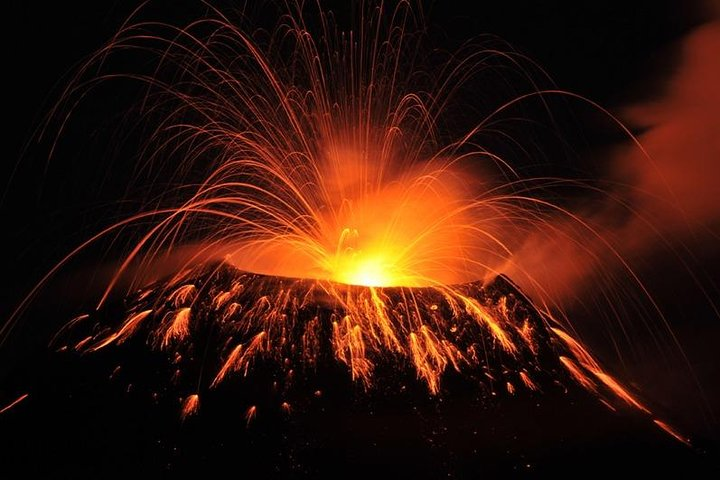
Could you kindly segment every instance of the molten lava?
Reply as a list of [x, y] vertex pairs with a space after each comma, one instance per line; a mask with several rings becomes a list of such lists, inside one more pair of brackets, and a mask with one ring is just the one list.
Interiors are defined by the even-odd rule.
[[[279, 164], [268, 174], [280, 176], [277, 187], [291, 184], [293, 193], [302, 196], [302, 203], [312, 206], [312, 210], [303, 214], [312, 216], [312, 224], [298, 228], [301, 219], [281, 205], [274, 209], [273, 198], [263, 200], [264, 204], [254, 206], [261, 215], [269, 215], [282, 225], [276, 230], [259, 231], [255, 237], [240, 231], [242, 240], [226, 246], [231, 263], [244, 270], [273, 275], [330, 280], [353, 285], [374, 286], [414, 286], [445, 285], [466, 282], [487, 276], [488, 265], [480, 261], [489, 258], [488, 252], [506, 251], [507, 247], [491, 234], [499, 222], [490, 220], [489, 215], [502, 218], [502, 200], [473, 196], [459, 169], [450, 162], [424, 162], [419, 166], [408, 166], [404, 172], [393, 175], [387, 173], [373, 184], [368, 180], [369, 172], [386, 169], [374, 156], [361, 161], [356, 154], [321, 162], [311, 178], [288, 178]], [[342, 171], [346, 183], [327, 182], [328, 172]], [[400, 156], [390, 156], [385, 161], [390, 163], [400, 160]], [[324, 185], [322, 190], [306, 187], [319, 184]], [[292, 166], [292, 172], [301, 172], [300, 165]], [[351, 186], [368, 185], [364, 190]]]

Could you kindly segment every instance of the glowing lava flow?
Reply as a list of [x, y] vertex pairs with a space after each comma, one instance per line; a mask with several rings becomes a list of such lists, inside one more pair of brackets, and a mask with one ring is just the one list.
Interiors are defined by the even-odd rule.
[[[271, 359], [290, 370], [314, 364], [328, 348], [358, 382], [370, 387], [377, 362], [390, 361], [411, 365], [433, 395], [439, 393], [444, 372], [481, 370], [512, 393], [518, 388], [539, 389], [539, 378], [556, 375], [560, 367], [578, 384], [610, 401], [616, 400], [648, 415], [648, 409], [613, 377], [552, 316], [553, 299], [538, 298], [543, 321], [532, 321], [518, 304], [518, 290], [497, 295], [484, 288], [513, 260], [513, 251], [527, 234], [560, 212], [573, 215], [541, 197], [543, 182], [562, 183], [559, 179], [521, 179], [505, 160], [480, 146], [479, 135], [486, 133], [495, 115], [520, 99], [539, 94], [521, 56], [494, 49], [479, 49], [454, 56], [430, 77], [414, 64], [418, 45], [411, 33], [415, 12], [402, 1], [394, 11], [367, 8], [356, 31], [340, 33], [327, 15], [320, 11], [316, 31], [305, 25], [302, 7], [285, 16], [271, 38], [255, 39], [218, 12], [184, 28], [147, 23], [129, 24], [80, 72], [65, 96], [68, 104], [99, 80], [116, 80], [119, 75], [102, 71], [105, 60], [117, 52], [138, 51], [156, 60], [153, 75], [127, 75], [149, 86], [143, 105], [156, 128], [144, 153], [148, 171], [162, 172], [171, 188], [152, 208], [102, 232], [98, 238], [134, 223], [150, 225], [127, 253], [99, 303], [100, 310], [128, 277], [133, 281], [126, 318], [70, 345], [78, 351], [96, 351], [143, 334], [154, 347], [186, 360], [197, 328], [212, 323], [221, 337], [212, 387], [235, 375], [247, 375], [258, 359]], [[450, 142], [441, 131], [452, 95], [471, 75], [502, 66], [513, 72], [529, 92], [495, 108], [485, 119]], [[165, 253], [188, 243], [196, 249], [181, 271], [166, 281], [147, 286], [143, 280]], [[182, 414], [191, 415], [201, 407], [200, 391], [187, 395]], [[539, 360], [544, 350], [552, 358], [551, 367]], [[500, 375], [504, 363], [515, 367]], [[247, 414], [248, 422], [255, 416], [254, 406]]]

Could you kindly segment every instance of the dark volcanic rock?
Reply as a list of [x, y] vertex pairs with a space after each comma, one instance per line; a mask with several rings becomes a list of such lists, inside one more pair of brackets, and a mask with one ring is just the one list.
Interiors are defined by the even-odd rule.
[[[291, 478], [444, 477], [474, 478], [523, 472], [545, 474], [592, 471], [597, 474], [668, 472], [676, 468], [689, 475], [709, 467], [710, 460], [651, 427], [645, 416], [611, 411], [572, 379], [557, 357], [570, 354], [548, 327], [548, 321], [512, 283], [501, 276], [489, 285], [471, 284], [457, 287], [487, 308], [507, 310], [506, 329], [518, 347], [516, 354], [507, 354], [487, 328], [460, 315], [444, 333], [463, 350], [478, 344], [478, 363], [462, 365], [459, 372], [448, 365], [435, 396], [407, 359], [393, 354], [372, 357], [374, 365], [371, 384], [353, 381], [347, 364], [337, 360], [332, 349], [332, 323], [343, 316], [342, 307], [312, 287], [312, 282], [247, 274], [223, 265], [194, 270], [174, 286], [162, 281], [105, 307], [66, 330], [59, 338], [71, 348], [40, 358], [31, 396], [5, 416], [4, 437], [13, 439], [12, 448], [2, 449], [27, 472], [64, 477], [125, 476], [130, 474], [273, 477]], [[311, 293], [283, 309], [287, 326], [281, 336], [287, 342], [254, 359], [247, 372], [235, 371], [215, 387], [210, 386], [234, 345], [247, 343], [268, 325], [238, 328], [238, 318], [216, 309], [218, 294], [235, 290], [223, 305], [235, 302], [246, 312], [262, 298], [291, 288]], [[172, 297], [178, 286], [194, 284], [192, 314], [183, 339], [162, 348], [164, 326], [183, 303]], [[153, 310], [131, 335], [93, 352], [80, 353], [72, 347], [84, 340], [85, 351], [121, 329], [129, 314]], [[442, 316], [452, 315], [449, 303], [434, 289], [411, 289], [424, 306]], [[308, 363], [296, 346], [312, 321], [319, 333], [317, 355]], [[407, 289], [386, 288], [381, 290], [386, 303], [397, 309], [407, 301]], [[180, 413], [185, 397], [199, 393], [198, 413], [182, 419]], [[531, 349], [516, 330], [532, 326], [536, 343]], [[522, 386], [521, 370], [531, 377], [538, 390]], [[248, 422], [247, 412], [253, 406], [254, 417]], [[507, 382], [514, 384], [514, 395], [508, 392]]]

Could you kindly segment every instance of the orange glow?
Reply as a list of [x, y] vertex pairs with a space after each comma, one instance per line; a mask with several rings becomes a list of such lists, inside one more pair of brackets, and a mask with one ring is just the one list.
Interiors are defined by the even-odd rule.
[[177, 310], [172, 316], [172, 318], [163, 336], [162, 345], [166, 346], [172, 342], [181, 340], [189, 333], [190, 312], [191, 314], [190, 308], [186, 307]]
[[341, 264], [339, 261], [335, 268], [335, 272], [332, 277], [336, 281], [353, 285], [374, 286], [386, 286], [401, 285], [411, 283], [411, 281], [395, 273], [393, 264], [387, 260], [382, 256], [364, 254], [359, 252], [346, 259]]
[[[557, 247], [568, 243], [594, 261], [597, 253], [583, 242], [565, 239], [565, 222], [620, 258], [603, 236], [575, 212], [549, 200], [543, 191], [554, 186], [589, 187], [581, 182], [554, 178], [524, 178], [510, 163], [484, 146], [483, 136], [494, 132], [503, 113], [522, 102], [551, 95], [580, 98], [562, 91], [540, 89], [535, 79], [527, 80], [536, 66], [517, 54], [484, 49], [452, 58], [422, 90], [415, 83], [428, 73], [404, 62], [413, 16], [407, 1], [360, 20], [358, 35], [337, 35], [326, 25], [314, 33], [298, 12], [285, 17], [277, 42], [261, 43], [219, 14], [181, 29], [169, 26], [172, 35], [140, 35], [127, 25], [77, 76], [77, 91], [88, 73], [116, 51], [159, 52], [157, 78], [142, 78], [149, 88], [148, 100], [169, 109], [145, 149], [149, 169], [169, 166], [178, 175], [158, 203], [167, 206], [143, 212], [107, 228], [69, 254], [46, 278], [94, 241], [136, 224], [147, 228], [132, 242], [99, 301], [100, 309], [126, 280], [139, 295], [122, 323], [96, 331], [73, 346], [80, 351], [94, 351], [119, 344], [148, 327], [151, 346], [180, 358], [182, 345], [192, 345], [197, 318], [205, 318], [224, 340], [215, 367], [202, 368], [211, 389], [236, 375], [247, 376], [260, 358], [286, 365], [285, 375], [294, 375], [290, 357], [312, 366], [328, 336], [332, 355], [364, 389], [372, 386], [375, 367], [387, 358], [411, 367], [432, 395], [440, 394], [445, 372], [480, 371], [509, 394], [541, 389], [528, 373], [542, 368], [541, 357], [551, 358], [550, 375], [561, 375], [610, 403], [624, 403], [645, 416], [651, 412], [638, 398], [607, 372], [571, 332], [556, 298], [547, 289], [560, 261], [571, 256]], [[504, 85], [511, 71], [520, 71], [511, 97], [500, 101], [473, 124], [455, 133], [442, 131], [454, 93], [473, 72], [497, 69]], [[537, 303], [522, 298], [520, 291], [494, 298], [483, 288], [508, 271], [523, 280]], [[177, 273], [149, 287], [146, 281], [169, 253], [184, 245], [192, 252]], [[564, 242], [550, 245], [557, 260], [523, 261], [531, 237], [540, 233], [543, 238], [562, 237]], [[233, 278], [206, 291], [209, 301], [197, 301], [208, 284], [197, 281], [207, 267]], [[183, 419], [199, 410], [199, 394], [187, 395], [182, 407]], [[494, 379], [488, 364], [506, 358], [519, 369], [502, 368]], [[258, 413], [253, 405], [245, 413], [248, 426]], [[549, 353], [540, 351], [546, 343], [558, 348]], [[297, 313], [314, 305], [312, 316]], [[573, 257], [572, 268], [585, 267]]]
[[[377, 170], [389, 169], [388, 163], [399, 161], [393, 155], [379, 161], [375, 156], [362, 160], [356, 154], [339, 158], [330, 155], [320, 160], [315, 178], [288, 178], [279, 165], [272, 171], [281, 185], [299, 185], [292, 190], [303, 195], [302, 201], [312, 206], [313, 226], [301, 231], [296, 226], [295, 212], [270, 210], [267, 204], [253, 206], [279, 223], [278, 227], [264, 231], [260, 237], [222, 246], [229, 262], [241, 269], [271, 275], [329, 280], [352, 285], [383, 287], [392, 286], [423, 286], [467, 282], [487, 275], [487, 267], [482, 264], [489, 250], [503, 250], [503, 246], [491, 233], [491, 221], [483, 228], [483, 218], [502, 215], [500, 206], [474, 197], [461, 177], [461, 171], [449, 162], [428, 162], [383, 179], [373, 180], [366, 175]], [[330, 172], [347, 171], [342, 187], [327, 181]], [[301, 191], [299, 184], [315, 185], [319, 182], [326, 183], [324, 190]], [[346, 185], [365, 185], [379, 182], [368, 189], [350, 188]], [[362, 162], [358, 165], [350, 165], [353, 161]], [[297, 165], [292, 172], [301, 171]]]
[[183, 419], [196, 414], [199, 408], [199, 395], [195, 394], [190, 395], [184, 400], [182, 408], [181, 415]]
[[247, 410], [245, 414], [246, 422], [248, 426], [249, 426], [252, 421], [253, 421], [257, 414], [257, 408], [256, 406], [252, 406], [247, 409]]

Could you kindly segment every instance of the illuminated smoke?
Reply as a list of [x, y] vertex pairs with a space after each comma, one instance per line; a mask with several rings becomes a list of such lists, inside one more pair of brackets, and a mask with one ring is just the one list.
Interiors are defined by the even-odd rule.
[[620, 118], [631, 127], [642, 129], [635, 143], [629, 141], [606, 155], [609, 180], [615, 184], [605, 188], [606, 197], [574, 212], [580, 221], [558, 214], [551, 228], [539, 228], [515, 254], [516, 264], [503, 270], [530, 291], [541, 287], [545, 293], [559, 301], [570, 303], [582, 297], [585, 291], [596, 289], [611, 276], [632, 274], [635, 259], [663, 252], [673, 257], [689, 243], [702, 245], [704, 250], [716, 250], [720, 236], [720, 203], [717, 191], [720, 174], [720, 88], [720, 63], [720, 21], [711, 21], [696, 28], [680, 43], [678, 64], [656, 98], [621, 109]]

